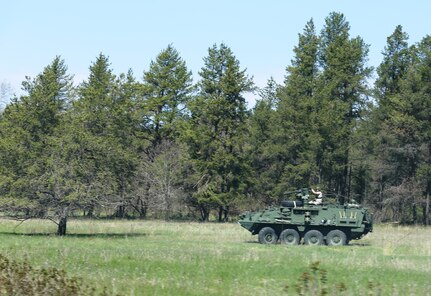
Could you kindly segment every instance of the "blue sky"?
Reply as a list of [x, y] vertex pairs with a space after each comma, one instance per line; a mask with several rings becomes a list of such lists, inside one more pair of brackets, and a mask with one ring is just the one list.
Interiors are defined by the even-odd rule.
[[[219, 0], [215, 1], [195, 0], [138, 1], [126, 0], [119, 1], [73, 0], [16, 0], [2, 2], [0, 21], [0, 82], [9, 84], [14, 92], [19, 93], [21, 81], [27, 76], [34, 77], [58, 55], [62, 56], [78, 84], [88, 76], [88, 68], [100, 52], [109, 56], [113, 72], [118, 74], [132, 68], [137, 78], [141, 80], [143, 71], [148, 69], [150, 62], [169, 44], [173, 44], [192, 71], [195, 81], [210, 46], [223, 42], [231, 48], [243, 67], [259, 87], [263, 87], [272, 75], [280, 84], [283, 80], [286, 66], [290, 64], [294, 47], [307, 21], [313, 18], [319, 33], [328, 14], [333, 11], [344, 13], [351, 27], [351, 37], [361, 36], [370, 47], [369, 65], [377, 67], [381, 60], [381, 53], [386, 43], [386, 39], [399, 23], [409, 35], [411, 45], [431, 33], [431, 1], [423, 0], [400, 1], [396, 0], [321, 0], [307, 1], [269, 0], [263, 1], [247, 0]], [[251, 106], [254, 100], [253, 96], [248, 96]]]

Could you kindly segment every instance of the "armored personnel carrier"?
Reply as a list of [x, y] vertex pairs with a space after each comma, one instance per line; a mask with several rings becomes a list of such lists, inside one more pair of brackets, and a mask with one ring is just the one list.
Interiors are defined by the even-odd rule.
[[297, 245], [302, 242], [306, 245], [320, 245], [325, 244], [333, 246], [346, 245], [351, 240], [361, 238], [373, 229], [371, 213], [366, 209], [355, 203], [347, 203], [341, 204], [337, 202], [317, 204], [308, 201], [309, 193], [308, 187], [294, 192], [296, 195], [296, 200], [291, 200], [283, 201], [280, 206], [268, 208], [262, 211], [254, 212], [246, 212], [240, 215], [239, 224], [254, 235], [258, 235], [259, 242], [263, 244], [274, 244], [278, 242], [288, 245]]

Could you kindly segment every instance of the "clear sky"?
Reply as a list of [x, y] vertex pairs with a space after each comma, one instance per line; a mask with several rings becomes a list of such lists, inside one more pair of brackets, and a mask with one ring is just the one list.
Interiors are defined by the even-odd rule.
[[[196, 81], [209, 47], [223, 42], [232, 49], [241, 65], [254, 80], [257, 86], [263, 87], [271, 76], [279, 83], [283, 82], [286, 66], [290, 64], [294, 47], [307, 21], [313, 18], [318, 32], [322, 29], [325, 17], [332, 11], [342, 12], [350, 24], [352, 37], [361, 36], [370, 47], [369, 66], [378, 66], [387, 38], [399, 23], [410, 36], [410, 44], [416, 43], [431, 32], [431, 1], [427, 0], [304, 0], [300, 1], [278, 0], [159, 0], [124, 0], [120, 1], [78, 0], [7, 0], [1, 1], [0, 30], [0, 82], [9, 84], [15, 93], [19, 93], [21, 83], [26, 76], [34, 77], [58, 55], [64, 58], [70, 74], [74, 74], [77, 84], [88, 77], [89, 67], [100, 52], [108, 56], [115, 74], [119, 74], [132, 68], [137, 78], [141, 80], [143, 71], [148, 69], [150, 62], [169, 44], [173, 44], [187, 64]], [[248, 97], [251, 106], [254, 101], [253, 97]]]

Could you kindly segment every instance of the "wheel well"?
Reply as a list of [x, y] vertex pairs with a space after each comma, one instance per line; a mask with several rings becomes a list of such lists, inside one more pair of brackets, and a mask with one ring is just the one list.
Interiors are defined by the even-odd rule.
[[286, 225], [280, 224], [260, 224], [253, 229], [253, 234], [258, 234], [262, 228], [269, 227], [270, 227], [274, 230], [278, 237], [284, 229], [293, 229], [299, 232], [297, 227], [296, 226], [290, 227], [283, 227]]

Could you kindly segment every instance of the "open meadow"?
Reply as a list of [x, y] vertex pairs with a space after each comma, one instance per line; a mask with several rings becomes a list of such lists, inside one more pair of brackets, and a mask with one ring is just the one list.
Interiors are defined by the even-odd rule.
[[329, 294], [352, 295], [431, 295], [431, 228], [407, 227], [388, 225], [376, 226], [374, 231], [361, 240], [353, 241], [347, 247], [312, 247], [304, 246], [288, 247], [281, 245], [268, 246], [257, 243], [257, 238], [236, 224], [230, 224], [147, 221], [71, 220], [68, 225], [68, 235], [64, 237], [55, 237], [56, 225], [49, 221], [31, 220], [21, 223], [9, 220], [0, 220], [0, 254], [8, 258], [19, 261], [27, 260], [34, 268], [58, 268], [66, 271], [68, 275], [80, 277], [98, 289], [106, 287], [109, 294], [134, 295], [293, 295], [300, 293], [311, 295], [325, 291]]

